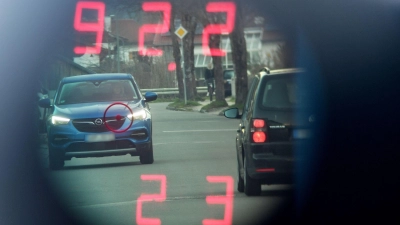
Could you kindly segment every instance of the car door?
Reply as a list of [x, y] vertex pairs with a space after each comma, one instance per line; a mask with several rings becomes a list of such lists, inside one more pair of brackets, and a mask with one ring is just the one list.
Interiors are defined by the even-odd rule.
[[237, 149], [237, 153], [238, 163], [240, 168], [243, 168], [243, 155], [244, 157], [243, 147], [246, 143], [246, 140], [248, 143], [248, 138], [245, 136], [248, 136], [246, 131], [249, 126], [249, 117], [251, 114], [251, 106], [253, 105], [254, 99], [254, 94], [257, 88], [259, 82], [259, 78], [258, 76], [254, 77], [254, 78], [247, 96], [246, 102], [243, 109], [243, 112], [239, 125], [236, 143]]

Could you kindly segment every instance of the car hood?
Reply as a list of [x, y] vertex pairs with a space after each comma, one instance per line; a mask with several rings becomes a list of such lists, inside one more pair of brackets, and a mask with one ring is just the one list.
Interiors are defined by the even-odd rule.
[[103, 117], [105, 113], [106, 117], [119, 115], [124, 116], [130, 114], [130, 110], [123, 105], [124, 104], [130, 107], [133, 112], [138, 111], [144, 107], [139, 102], [128, 102], [119, 102], [122, 104], [117, 104], [116, 102], [106, 102], [90, 103], [86, 103], [63, 105], [55, 106], [55, 109], [53, 115], [62, 116], [72, 119], [83, 118], [93, 118], [98, 117], [96, 118]]

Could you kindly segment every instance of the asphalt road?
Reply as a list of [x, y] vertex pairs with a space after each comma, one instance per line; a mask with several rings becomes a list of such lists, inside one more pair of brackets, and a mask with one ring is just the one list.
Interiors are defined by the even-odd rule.
[[[40, 156], [44, 168], [43, 173], [65, 209], [85, 224], [137, 224], [138, 197], [147, 194], [160, 194], [161, 182], [141, 180], [141, 175], [158, 175], [165, 176], [166, 182], [166, 199], [158, 198], [159, 202], [154, 201], [142, 203], [142, 218], [159, 218], [162, 224], [201, 224], [204, 219], [221, 219], [233, 220], [233, 224], [252, 224], [259, 218], [269, 217], [282, 204], [284, 199], [293, 193], [293, 187], [285, 185], [279, 185], [263, 186], [262, 196], [256, 197], [249, 197], [236, 191], [237, 174], [236, 176], [235, 136], [238, 121], [227, 119], [221, 116], [192, 112], [182, 112], [165, 110], [167, 103], [150, 103], [153, 120], [153, 138], [155, 163], [150, 165], [141, 165], [138, 157], [124, 156], [119, 156], [96, 158], [73, 159], [66, 162], [64, 169], [59, 171], [49, 171], [47, 160], [47, 149], [43, 146], [40, 152]], [[227, 185], [223, 183], [212, 183], [207, 181], [207, 176], [217, 176], [217, 180], [233, 177], [233, 196], [224, 198], [233, 203], [233, 217], [229, 216], [232, 211], [228, 206], [220, 204], [207, 204], [205, 196], [225, 196]]]

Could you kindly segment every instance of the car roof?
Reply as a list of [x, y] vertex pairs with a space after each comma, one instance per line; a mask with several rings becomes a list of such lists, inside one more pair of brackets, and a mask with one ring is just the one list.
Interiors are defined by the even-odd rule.
[[131, 74], [115, 73], [106, 73], [102, 74], [96, 74], [80, 75], [62, 78], [61, 83], [72, 83], [82, 81], [86, 81], [105, 80], [109, 80], [111, 79], [116, 80], [129, 79], [133, 79], [133, 77]]
[[257, 75], [261, 76], [259, 77], [261, 78], [265, 76], [269, 76], [278, 75], [288, 74], [299, 73], [304, 72], [304, 69], [298, 68], [287, 68], [283, 69], [269, 70], [269, 68], [265, 67], [264, 68], [260, 70], [260, 71]]

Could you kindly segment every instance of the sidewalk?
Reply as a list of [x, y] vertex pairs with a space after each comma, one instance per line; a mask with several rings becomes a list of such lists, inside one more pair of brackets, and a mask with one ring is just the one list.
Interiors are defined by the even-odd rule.
[[[207, 113], [217, 115], [224, 115], [221, 112], [225, 109], [229, 108], [227, 107], [225, 107], [215, 108], [208, 112], [202, 111], [201, 108], [206, 105], [210, 104], [210, 102], [209, 98], [204, 101], [197, 101], [201, 104], [200, 106], [196, 106], [192, 107], [192, 111], [204, 113]], [[233, 105], [236, 103], [228, 100], [232, 99], [231, 98], [230, 96], [226, 98], [225, 99], [229, 106]]]

